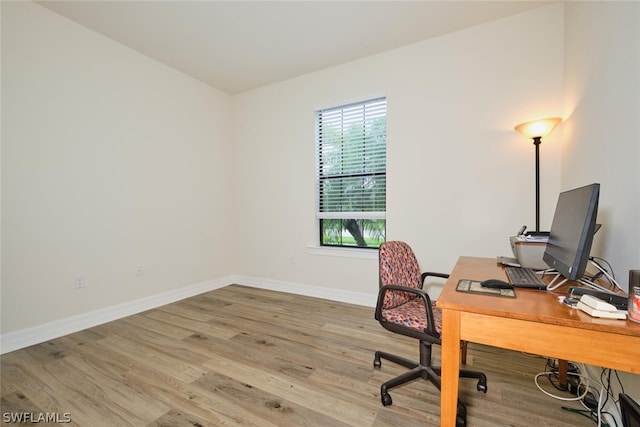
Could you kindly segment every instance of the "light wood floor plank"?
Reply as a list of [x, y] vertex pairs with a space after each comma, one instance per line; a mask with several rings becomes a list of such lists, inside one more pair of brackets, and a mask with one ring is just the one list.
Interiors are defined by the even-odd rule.
[[[439, 394], [434, 386], [424, 381], [416, 381], [392, 390], [393, 405], [384, 408], [380, 401], [380, 384], [406, 370], [385, 360], [380, 369], [373, 368], [373, 353], [378, 349], [417, 359], [417, 341], [385, 331], [373, 318], [373, 309], [314, 298], [233, 285], [1, 356], [1, 400], [3, 413], [70, 413], [72, 426], [332, 426], [378, 427], [383, 426], [436, 426], [439, 422]], [[560, 402], [543, 395], [533, 383], [533, 376], [545, 369], [545, 358], [469, 343], [468, 368], [484, 371], [488, 378], [488, 394], [476, 392], [476, 381], [461, 379], [459, 398], [467, 404], [469, 427], [517, 426], [547, 426], [560, 427], [589, 425], [585, 418], [561, 409], [563, 405], [578, 408], [577, 404]], [[434, 362], [439, 362], [440, 353], [436, 346]]]

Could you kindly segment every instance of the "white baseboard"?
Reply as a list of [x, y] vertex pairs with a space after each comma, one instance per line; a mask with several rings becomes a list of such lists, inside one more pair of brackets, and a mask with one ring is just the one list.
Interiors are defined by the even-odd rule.
[[234, 282], [231, 277], [227, 277], [197, 284], [163, 293], [128, 302], [51, 322], [41, 325], [9, 333], [0, 336], [0, 355], [66, 335], [141, 312], [226, 286]]
[[375, 306], [377, 295], [373, 294], [366, 294], [329, 288], [285, 282], [246, 276], [228, 276], [226, 277], [197, 284], [156, 295], [112, 306], [33, 327], [5, 334], [0, 336], [0, 354], [4, 354], [66, 335], [155, 308], [232, 284], [238, 284], [258, 288], [284, 292], [371, 307]]
[[377, 286], [374, 290], [375, 293], [361, 293], [337, 289], [279, 281], [247, 276], [236, 276], [234, 283], [241, 284], [252, 287], [277, 291], [319, 298], [369, 307], [375, 307], [377, 299]]

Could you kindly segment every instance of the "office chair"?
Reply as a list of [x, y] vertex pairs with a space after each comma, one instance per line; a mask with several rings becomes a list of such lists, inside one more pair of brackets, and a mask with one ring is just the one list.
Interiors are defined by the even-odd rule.
[[[419, 340], [420, 361], [416, 362], [396, 355], [376, 350], [373, 367], [380, 368], [382, 358], [411, 369], [401, 375], [386, 382], [381, 387], [381, 401], [384, 406], [392, 405], [392, 400], [388, 391], [392, 388], [406, 383], [418, 378], [422, 378], [431, 382], [440, 390], [441, 389], [440, 368], [432, 365], [432, 344], [441, 345], [441, 311], [422, 289], [425, 278], [431, 276], [447, 278], [447, 274], [427, 272], [421, 273], [417, 260], [411, 248], [407, 243], [399, 241], [389, 241], [382, 244], [379, 249], [379, 272], [380, 286], [375, 314], [375, 318], [387, 330]], [[486, 377], [483, 373], [461, 370], [460, 377], [478, 379], [477, 390], [487, 393]], [[466, 426], [466, 407], [458, 401], [457, 426]]]
[[619, 401], [621, 413], [623, 427], [640, 427], [640, 405], [634, 401], [631, 397], [623, 393], [619, 393]]

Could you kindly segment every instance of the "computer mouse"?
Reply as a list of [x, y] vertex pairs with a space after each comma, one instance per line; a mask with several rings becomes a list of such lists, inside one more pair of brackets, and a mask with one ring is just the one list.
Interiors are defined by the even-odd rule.
[[502, 280], [496, 279], [489, 279], [482, 282], [481, 283], [482, 287], [498, 289], [513, 289], [513, 286], [509, 283]]

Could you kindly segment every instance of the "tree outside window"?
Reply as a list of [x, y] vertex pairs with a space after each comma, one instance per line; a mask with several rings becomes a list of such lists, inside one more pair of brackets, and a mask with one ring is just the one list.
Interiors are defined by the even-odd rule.
[[322, 110], [316, 112], [317, 142], [318, 214], [321, 245], [378, 248], [385, 239], [386, 185], [386, 98], [379, 99]]

